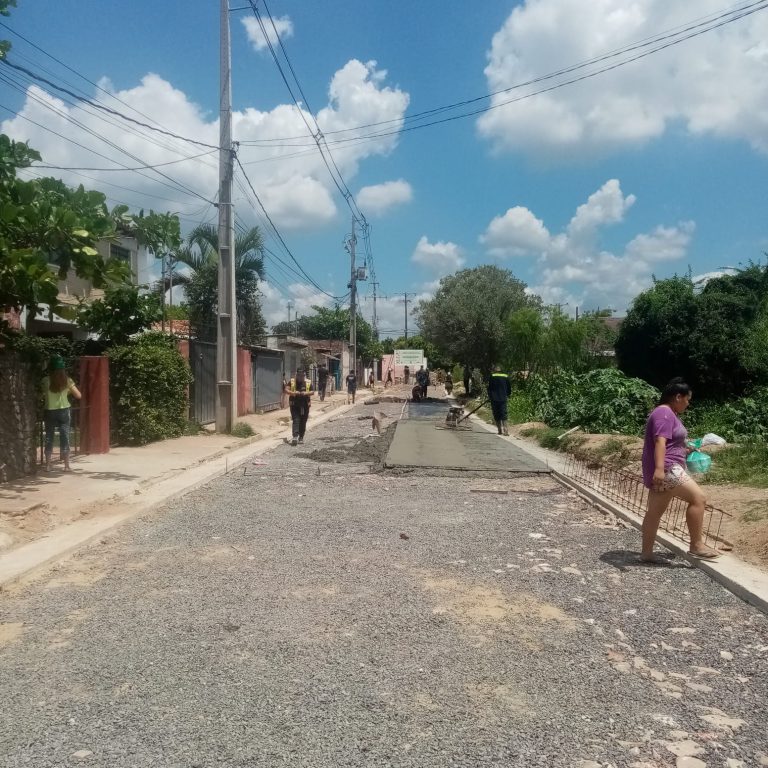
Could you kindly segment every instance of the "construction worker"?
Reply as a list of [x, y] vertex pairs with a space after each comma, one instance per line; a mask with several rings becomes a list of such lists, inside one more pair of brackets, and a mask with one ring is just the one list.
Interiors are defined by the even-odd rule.
[[329, 373], [328, 369], [324, 363], [319, 366], [317, 373], [318, 387], [321, 402], [324, 401], [325, 397]]
[[417, 383], [421, 388], [420, 394], [422, 399], [426, 399], [428, 390], [429, 378], [429, 371], [425, 369], [423, 364], [416, 373], [415, 378]]
[[295, 376], [291, 378], [287, 386], [287, 392], [289, 396], [289, 404], [292, 421], [292, 436], [291, 445], [303, 444], [313, 391], [311, 381], [306, 378], [303, 370], [298, 369]]
[[507, 422], [507, 401], [511, 394], [511, 384], [508, 375], [501, 372], [500, 366], [496, 365], [488, 381], [488, 396], [491, 404], [493, 416], [499, 435], [508, 435]]

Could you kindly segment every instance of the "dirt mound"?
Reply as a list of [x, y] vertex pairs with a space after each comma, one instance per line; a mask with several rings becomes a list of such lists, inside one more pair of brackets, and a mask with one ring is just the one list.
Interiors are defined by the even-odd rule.
[[379, 435], [370, 436], [363, 438], [335, 439], [333, 443], [325, 447], [317, 449], [307, 454], [295, 454], [318, 462], [331, 463], [360, 463], [382, 465], [394, 435], [396, 424], [392, 424]]

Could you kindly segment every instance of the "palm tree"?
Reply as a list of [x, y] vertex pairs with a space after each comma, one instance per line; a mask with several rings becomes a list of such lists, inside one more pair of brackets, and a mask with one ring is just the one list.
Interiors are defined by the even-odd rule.
[[[200, 338], [215, 338], [215, 312], [218, 272], [218, 229], [210, 224], [200, 224], [189, 234], [186, 245], [178, 249], [174, 255], [175, 265], [188, 268], [183, 272], [174, 272], [174, 284], [185, 286], [190, 307], [190, 321], [197, 326]], [[238, 309], [238, 339], [245, 343], [254, 343], [263, 332], [264, 323], [258, 299], [258, 281], [265, 276], [263, 239], [259, 227], [254, 227], [235, 236], [235, 286]]]

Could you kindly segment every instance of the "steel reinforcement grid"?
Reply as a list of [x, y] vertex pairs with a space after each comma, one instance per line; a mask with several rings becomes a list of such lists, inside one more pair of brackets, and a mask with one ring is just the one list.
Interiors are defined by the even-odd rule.
[[[646, 510], [648, 491], [643, 484], [642, 477], [626, 470], [605, 465], [598, 462], [585, 460], [570, 456], [567, 460], [563, 474], [576, 482], [596, 491], [608, 499], [617, 503], [626, 509], [642, 516]], [[708, 504], [705, 509], [704, 526], [705, 543], [711, 547], [722, 550], [731, 550], [733, 545], [722, 536], [723, 519], [733, 517], [728, 512]], [[673, 497], [661, 522], [661, 529], [688, 543], [689, 537], [685, 521], [687, 504], [680, 499]]]

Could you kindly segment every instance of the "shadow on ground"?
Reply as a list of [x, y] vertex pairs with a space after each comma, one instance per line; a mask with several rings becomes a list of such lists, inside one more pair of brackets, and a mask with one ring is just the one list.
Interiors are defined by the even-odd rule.
[[656, 553], [661, 562], [655, 563], [644, 562], [640, 558], [640, 552], [622, 549], [607, 551], [600, 555], [599, 560], [616, 568], [621, 571], [626, 571], [633, 567], [648, 568], [686, 568], [690, 566], [684, 561], [675, 559], [675, 555], [671, 553]]

